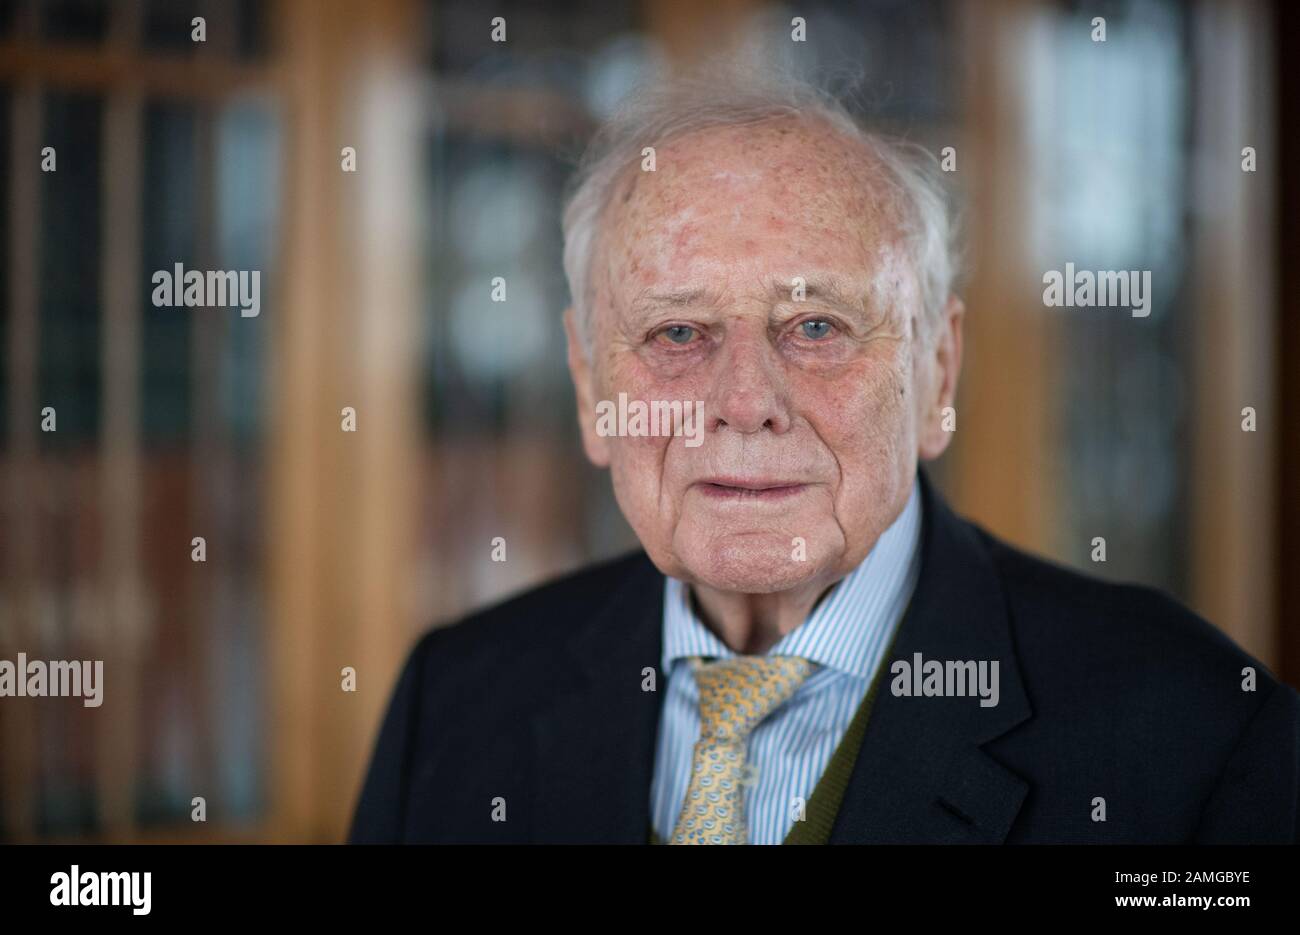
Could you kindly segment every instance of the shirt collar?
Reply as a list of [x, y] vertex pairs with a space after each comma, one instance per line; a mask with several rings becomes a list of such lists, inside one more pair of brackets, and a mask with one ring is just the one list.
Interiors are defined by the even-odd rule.
[[[783, 637], [769, 651], [769, 655], [794, 655], [854, 676], [870, 677], [910, 599], [919, 569], [919, 548], [921, 528], [921, 503], [919, 482], [915, 480], [905, 508], [880, 537], [866, 558], [825, 596], [803, 624]], [[677, 659], [692, 656], [726, 658], [736, 655], [698, 619], [691, 605], [689, 587], [679, 580], [668, 576], [665, 583], [662, 672], [667, 673]]]

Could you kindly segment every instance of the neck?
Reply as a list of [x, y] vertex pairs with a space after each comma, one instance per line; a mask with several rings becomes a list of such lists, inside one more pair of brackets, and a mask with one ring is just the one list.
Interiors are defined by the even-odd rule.
[[802, 624], [837, 579], [818, 579], [805, 585], [783, 592], [752, 594], [722, 591], [698, 584], [691, 588], [698, 614], [705, 625], [735, 653], [747, 655], [764, 654], [783, 637]]

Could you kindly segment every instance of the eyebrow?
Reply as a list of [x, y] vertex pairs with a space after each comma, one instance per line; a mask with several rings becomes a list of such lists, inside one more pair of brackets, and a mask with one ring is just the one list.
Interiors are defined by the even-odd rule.
[[[812, 275], [804, 278], [804, 300], [822, 300], [838, 307], [860, 313], [866, 310], [866, 293], [849, 280], [836, 276]], [[656, 292], [645, 292], [633, 299], [629, 306], [635, 312], [644, 312], [658, 308], [679, 308], [697, 304], [714, 305], [719, 304], [720, 298], [715, 292], [703, 287]], [[769, 288], [770, 297], [775, 301], [790, 301], [794, 287], [792, 279], [772, 279]]]
[[717, 294], [703, 287], [664, 291], [645, 291], [633, 298], [628, 304], [629, 313], [635, 317], [643, 317], [665, 308], [676, 309], [701, 304], [714, 307], [719, 301]]
[[[849, 310], [861, 312], [865, 310], [867, 295], [860, 287], [856, 287], [849, 281], [840, 277], [815, 275], [804, 277], [804, 301], [812, 299], [820, 299]], [[773, 280], [771, 284], [771, 295], [785, 301], [790, 301], [794, 289], [793, 278], [786, 280]]]
[[709, 299], [709, 304], [714, 304], [707, 290], [703, 288], [695, 288], [674, 291], [645, 293], [636, 297], [632, 303], [634, 307], [639, 308], [660, 306], [679, 307], [694, 304], [703, 299]]

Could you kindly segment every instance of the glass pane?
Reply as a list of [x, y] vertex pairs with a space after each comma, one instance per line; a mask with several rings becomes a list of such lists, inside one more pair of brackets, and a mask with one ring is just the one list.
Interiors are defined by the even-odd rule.
[[149, 102], [144, 114], [144, 158], [142, 271], [142, 429], [146, 444], [184, 441], [190, 429], [192, 367], [190, 345], [193, 316], [204, 311], [152, 304], [154, 271], [172, 273], [177, 262], [186, 270], [198, 267], [197, 246], [196, 114], [192, 105], [167, 102]]
[[[1030, 140], [1037, 184], [1032, 196], [1034, 228], [1029, 235], [1041, 270], [1150, 270], [1150, 315], [1136, 319], [1127, 308], [1053, 307], [1043, 311], [1061, 318], [1068, 349], [1061, 357], [1057, 405], [1065, 497], [1055, 545], [1057, 553], [1090, 572], [1154, 584], [1185, 595], [1189, 465], [1186, 424], [1192, 329], [1184, 294], [1188, 199], [1185, 153], [1188, 103], [1185, 10], [1173, 3], [1136, 2], [1114, 6], [1103, 56], [1090, 37], [1090, 12], [1060, 12], [1046, 21], [1031, 88]], [[1092, 540], [1099, 535], [1123, 562], [1093, 562]]]
[[45, 0], [37, 4], [39, 16], [39, 30], [42, 37], [54, 40], [99, 43], [106, 38], [109, 22], [109, 5], [107, 0]]
[[4, 451], [9, 442], [8, 384], [9, 380], [9, 352], [8, 347], [11, 309], [10, 283], [10, 233], [13, 208], [9, 181], [11, 169], [12, 95], [9, 86], [0, 84], [0, 219], [0, 258], [5, 259], [0, 264], [0, 452]]
[[97, 438], [100, 421], [101, 362], [100, 343], [101, 133], [102, 101], [96, 97], [50, 92], [44, 104], [44, 138], [55, 150], [57, 171], [41, 173], [40, 330], [39, 405], [55, 408], [57, 431], [41, 433], [41, 445], [47, 449], [89, 444]]

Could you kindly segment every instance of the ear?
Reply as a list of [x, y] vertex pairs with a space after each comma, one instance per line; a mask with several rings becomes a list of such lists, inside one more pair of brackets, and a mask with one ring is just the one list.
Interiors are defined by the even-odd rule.
[[567, 342], [567, 357], [569, 370], [576, 394], [577, 412], [585, 452], [588, 458], [595, 466], [603, 468], [609, 466], [610, 458], [608, 439], [597, 433], [593, 379], [591, 364], [578, 329], [575, 310], [571, 307], [564, 312], [564, 324]]
[[928, 385], [925, 389], [930, 401], [921, 400], [923, 410], [918, 416], [918, 457], [923, 460], [931, 460], [940, 456], [951, 442], [952, 432], [944, 430], [946, 408], [954, 405], [956, 389], [962, 363], [964, 303], [955, 295], [951, 295], [946, 303], [941, 320], [924, 353], [927, 358]]

